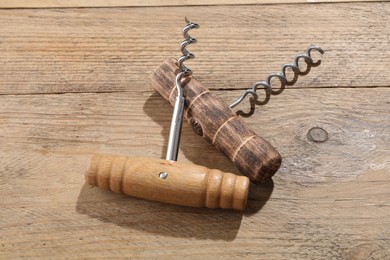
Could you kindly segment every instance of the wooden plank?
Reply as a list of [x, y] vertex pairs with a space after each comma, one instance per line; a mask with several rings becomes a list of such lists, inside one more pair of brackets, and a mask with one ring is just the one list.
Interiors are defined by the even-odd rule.
[[[288, 90], [246, 120], [254, 129], [278, 148], [284, 158], [283, 166], [274, 179], [274, 184], [251, 187], [249, 206], [244, 213], [219, 210], [195, 209], [160, 204], [122, 196], [84, 185], [83, 173], [87, 165], [89, 155], [96, 152], [104, 152], [151, 157], [161, 157], [165, 150], [171, 107], [157, 95], [147, 91], [136, 91], [125, 93], [26, 95], [0, 95], [0, 249], [0, 258], [49, 258], [54, 255], [58, 258], [160, 258], [167, 259], [198, 258], [219, 258], [276, 259], [286, 258], [303, 259], [359, 259], [366, 258], [385, 259], [390, 257], [390, 205], [388, 201], [390, 189], [389, 161], [390, 119], [389, 88], [362, 89], [322, 89]], [[181, 150], [179, 156], [180, 161], [215, 167], [226, 171], [234, 169], [232, 164], [184, 124]], [[328, 140], [319, 144], [307, 138], [308, 130], [315, 126], [323, 128], [328, 134]], [[237, 95], [237, 90], [217, 93], [227, 101]]]
[[[387, 165], [390, 132], [382, 130], [390, 127], [390, 106], [388, 100], [389, 88], [375, 88], [373, 89], [321, 89], [287, 90], [284, 96], [278, 96], [265, 106], [257, 108], [253, 116], [245, 119], [259, 135], [270, 141], [282, 154], [283, 164], [277, 175], [284, 179], [301, 183], [322, 182], [338, 182], [342, 180], [353, 180], [374, 165]], [[139, 92], [118, 93], [47, 95], [31, 95], [1, 96], [0, 108], [1, 122], [0, 136], [2, 144], [7, 147], [18, 146], [47, 154], [60, 152], [89, 154], [94, 151], [109, 153], [131, 154], [135, 156], [144, 156], [164, 159], [173, 108], [155, 92]], [[234, 166], [212, 146], [194, 133], [186, 122], [183, 126], [183, 136], [181, 144], [181, 161], [205, 165], [210, 168], [217, 164], [224, 171], [230, 171]], [[328, 139], [321, 143], [313, 142], [308, 135], [312, 127], [320, 127], [327, 132]], [[237, 95], [237, 91], [217, 92], [226, 102]], [[248, 102], [244, 102], [238, 109], [248, 110]]]
[[280, 4], [307, 3], [320, 3], [343, 2], [365, 2], [378, 1], [376, 0], [208, 0], [172, 0], [150, 0], [146, 1], [138, 0], [70, 0], [66, 1], [50, 0], [21, 0], [17, 1], [9, 0], [2, 0], [0, 3], [0, 8], [61, 8], [84, 7], [138, 7], [169, 6], [184, 6], [186, 5], [195, 6], [225, 5], [247, 5]]
[[256, 81], [265, 79], [270, 72], [278, 71], [283, 63], [290, 62], [296, 53], [304, 51], [310, 43], [316, 43], [326, 50], [321, 67], [316, 68], [307, 76], [300, 79], [296, 86], [300, 88], [315, 87], [344, 87], [389, 86], [387, 72], [390, 62], [387, 20], [390, 7], [390, 3], [372, 3], [317, 5], [220, 6], [208, 6], [140, 8], [13, 10], [0, 10], [0, 54], [0, 94], [133, 91], [136, 85], [148, 90], [151, 71], [167, 58], [179, 56], [178, 44], [182, 41], [181, 32], [184, 14], [189, 14], [191, 19], [200, 23], [202, 28], [193, 32], [199, 43], [189, 48], [197, 55], [196, 60], [187, 62], [198, 79], [211, 89], [228, 89], [249, 87]]

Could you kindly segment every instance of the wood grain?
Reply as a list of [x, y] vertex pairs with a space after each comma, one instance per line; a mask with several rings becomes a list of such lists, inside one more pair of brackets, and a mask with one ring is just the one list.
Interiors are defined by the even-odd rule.
[[[389, 257], [390, 212], [389, 145], [390, 109], [388, 88], [328, 89], [285, 90], [285, 95], [278, 97], [245, 121], [280, 150], [285, 160], [273, 183], [251, 187], [247, 209], [241, 214], [236, 212], [179, 207], [131, 198], [85, 186], [83, 176], [90, 154], [99, 152], [159, 158], [164, 153], [172, 108], [159, 96], [148, 91], [136, 91], [125, 93], [26, 95], [4, 95], [0, 97], [0, 196], [0, 257], [5, 258], [44, 258], [54, 256], [69, 258], [155, 258], [225, 258], [268, 259], [294, 258], [299, 259], [362, 259], [366, 258], [385, 259]], [[214, 166], [223, 170], [234, 170], [234, 166], [221, 154], [184, 124], [179, 160], [206, 166]], [[308, 130], [315, 126], [323, 128], [328, 134], [328, 141], [320, 143], [307, 139]], [[224, 100], [236, 96], [238, 91], [217, 92]]]
[[278, 71], [283, 63], [291, 62], [295, 54], [303, 51], [313, 42], [326, 50], [322, 64], [309, 75], [299, 79], [296, 88], [319, 87], [364, 87], [389, 86], [388, 75], [384, 72], [389, 66], [388, 15], [390, 6], [388, 2], [350, 4], [344, 3], [314, 5], [214, 6], [136, 8], [0, 10], [0, 54], [0, 94], [133, 91], [137, 88], [148, 89], [153, 70], [167, 58], [180, 56], [179, 44], [182, 40], [181, 32], [184, 14], [199, 23], [201, 28], [192, 34], [199, 42], [190, 48], [197, 58], [188, 63], [197, 78], [210, 89], [221, 89], [248, 88], [256, 81], [265, 79], [270, 72]]
[[338, 2], [370, 2], [376, 0], [195, 0], [146, 0], [93, 0], [69, 0], [65, 1], [51, 0], [20, 0], [16, 1], [12, 0], [2, 0], [0, 3], [0, 8], [59, 8], [82, 7], [142, 7], [165, 6], [182, 6], [189, 5], [191, 6], [204, 5], [208, 6], [213, 5], [242, 5], [255, 4], [259, 5], [264, 4], [281, 4], [304, 3], [315, 3]]

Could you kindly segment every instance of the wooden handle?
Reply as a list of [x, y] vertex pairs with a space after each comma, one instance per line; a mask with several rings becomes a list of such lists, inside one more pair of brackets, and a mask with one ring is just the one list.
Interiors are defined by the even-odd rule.
[[[195, 78], [192, 78], [184, 83], [184, 94], [186, 101], [184, 115], [193, 129], [197, 134], [202, 136], [231, 159], [240, 171], [249, 177], [252, 182], [259, 183], [269, 180], [279, 168], [281, 164], [281, 156], [273, 146], [264, 139], [260, 137], [248, 127], [224, 101], [212, 93]], [[175, 59], [168, 59], [156, 69], [152, 77], [151, 86], [161, 95], [173, 105], [177, 94], [175, 86], [175, 76], [179, 70]]]
[[225, 173], [218, 170], [212, 170], [205, 167], [189, 164], [185, 164], [158, 159], [142, 158], [120, 156], [96, 155], [91, 158], [90, 166], [86, 173], [86, 182], [92, 185], [107, 189], [117, 193], [122, 193], [136, 197], [184, 206], [197, 207], [219, 208], [243, 210], [246, 205], [250, 180], [246, 176], [238, 176], [231, 173]]

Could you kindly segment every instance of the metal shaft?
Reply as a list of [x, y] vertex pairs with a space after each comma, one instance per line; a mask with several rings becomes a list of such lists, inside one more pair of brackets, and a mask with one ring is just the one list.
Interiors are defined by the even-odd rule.
[[172, 161], [176, 161], [177, 159], [180, 140], [182, 123], [184, 105], [184, 101], [185, 101], [184, 97], [178, 95], [176, 98], [170, 129], [169, 139], [168, 144], [166, 156], [166, 160]]

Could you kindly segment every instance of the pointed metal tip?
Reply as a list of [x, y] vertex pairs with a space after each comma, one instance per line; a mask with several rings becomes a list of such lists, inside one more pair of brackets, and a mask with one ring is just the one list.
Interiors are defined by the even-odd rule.
[[190, 20], [186, 17], [185, 16], [185, 21], [187, 24], [190, 23]]

